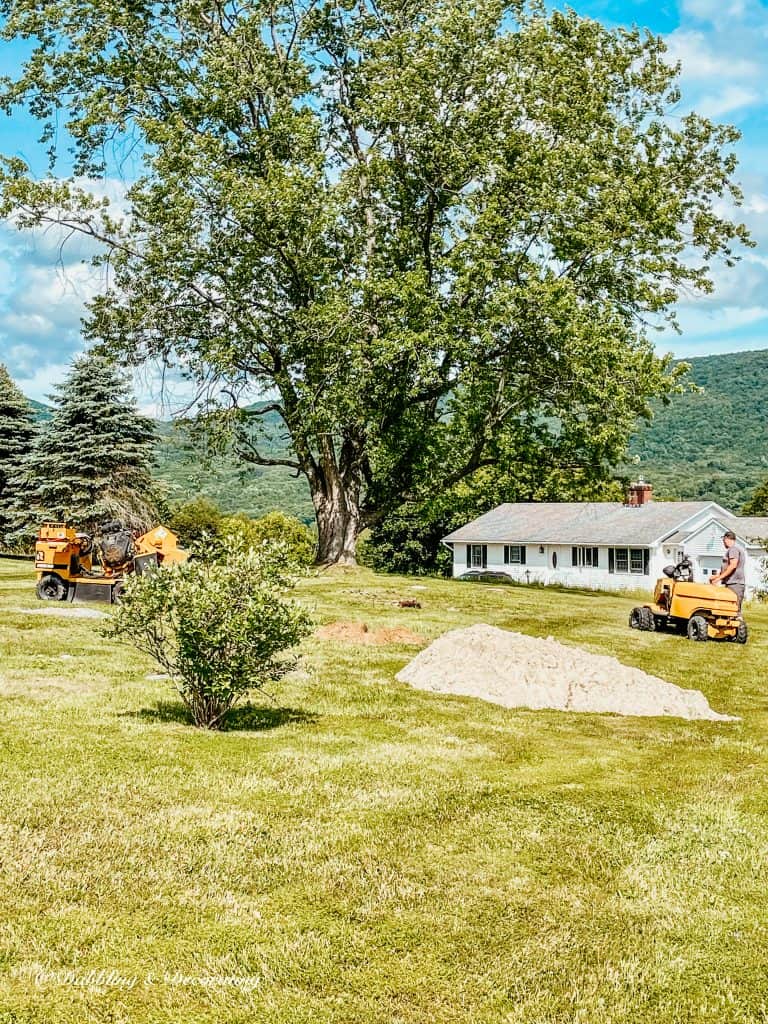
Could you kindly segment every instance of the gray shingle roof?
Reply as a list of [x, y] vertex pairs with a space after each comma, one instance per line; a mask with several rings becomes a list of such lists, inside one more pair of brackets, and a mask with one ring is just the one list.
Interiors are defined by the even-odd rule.
[[679, 529], [687, 520], [711, 506], [717, 515], [717, 509], [712, 502], [653, 502], [631, 508], [619, 502], [589, 503], [533, 503], [503, 504], [445, 537], [446, 543], [494, 543], [569, 544], [650, 545]]
[[[715, 519], [726, 528], [732, 530], [738, 537], [750, 542], [760, 542], [768, 538], [768, 517], [743, 517], [716, 515]], [[687, 529], [679, 531], [664, 540], [672, 545], [684, 543], [687, 539], [697, 532], [700, 526], [693, 530]]]
[[748, 517], [731, 517], [727, 520], [720, 520], [727, 523], [733, 532], [747, 540], [752, 541], [758, 541], [768, 539], [768, 517]]
[[696, 531], [688, 530], [681, 531], [678, 531], [671, 535], [665, 538], [665, 543], [671, 545], [678, 545], [682, 544]]

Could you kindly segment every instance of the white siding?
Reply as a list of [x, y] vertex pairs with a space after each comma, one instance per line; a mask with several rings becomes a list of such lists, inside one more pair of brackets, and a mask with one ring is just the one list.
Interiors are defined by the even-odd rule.
[[[652, 589], [653, 583], [664, 564], [669, 564], [658, 551], [650, 551], [650, 575], [609, 572], [609, 550], [607, 546], [598, 546], [598, 567], [572, 567], [572, 545], [526, 545], [526, 564], [504, 564], [504, 544], [488, 543], [487, 548], [487, 571], [503, 572], [519, 583], [535, 583], [585, 589], [624, 590]], [[455, 544], [454, 549], [454, 576], [460, 576], [467, 572], [467, 544]], [[553, 555], [557, 556], [557, 565], [553, 565]]]

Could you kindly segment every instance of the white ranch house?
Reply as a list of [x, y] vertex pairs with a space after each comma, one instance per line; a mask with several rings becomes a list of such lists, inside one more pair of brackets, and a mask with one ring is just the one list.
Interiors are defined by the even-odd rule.
[[453, 550], [453, 577], [484, 570], [506, 574], [516, 581], [605, 590], [650, 589], [665, 567], [688, 555], [693, 563], [695, 581], [703, 582], [720, 568], [724, 550], [722, 539], [724, 532], [733, 531], [747, 554], [747, 597], [761, 585], [762, 563], [766, 555], [764, 543], [768, 535], [768, 517], [739, 517], [714, 502], [658, 502], [650, 500], [650, 487], [641, 484], [630, 489], [628, 503], [522, 503], [501, 505], [444, 538], [443, 543]]

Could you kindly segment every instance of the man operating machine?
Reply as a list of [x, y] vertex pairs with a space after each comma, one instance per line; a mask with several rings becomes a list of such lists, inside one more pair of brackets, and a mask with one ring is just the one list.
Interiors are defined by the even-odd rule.
[[723, 541], [726, 550], [722, 562], [722, 566], [719, 572], [711, 576], [709, 583], [714, 584], [722, 583], [737, 595], [739, 612], [741, 611], [745, 593], [746, 578], [745, 573], [746, 553], [736, 542], [736, 535], [730, 531], [724, 534]]

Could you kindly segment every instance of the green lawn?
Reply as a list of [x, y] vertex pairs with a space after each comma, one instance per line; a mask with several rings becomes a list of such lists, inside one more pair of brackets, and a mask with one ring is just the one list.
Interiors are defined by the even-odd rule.
[[[300, 591], [319, 621], [362, 620], [374, 625], [404, 625], [431, 638], [451, 628], [481, 621], [582, 645], [704, 692], [716, 710], [743, 716], [734, 724], [506, 710], [474, 700], [414, 692], [392, 678], [413, 651], [309, 641], [300, 670], [275, 690], [276, 701], [241, 711], [226, 734], [204, 734], [190, 727], [172, 691], [134, 651], [105, 643], [94, 620], [30, 616], [17, 609], [36, 607], [28, 564], [0, 562], [0, 746], [0, 1024], [71, 1022], [347, 1024], [713, 1022], [768, 1021], [768, 679], [768, 609], [747, 610], [753, 636], [747, 646], [690, 643], [677, 637], [629, 632], [626, 626], [631, 597], [378, 577], [363, 571], [309, 579]], [[401, 597], [420, 597], [422, 611], [399, 610], [393, 604]]]

